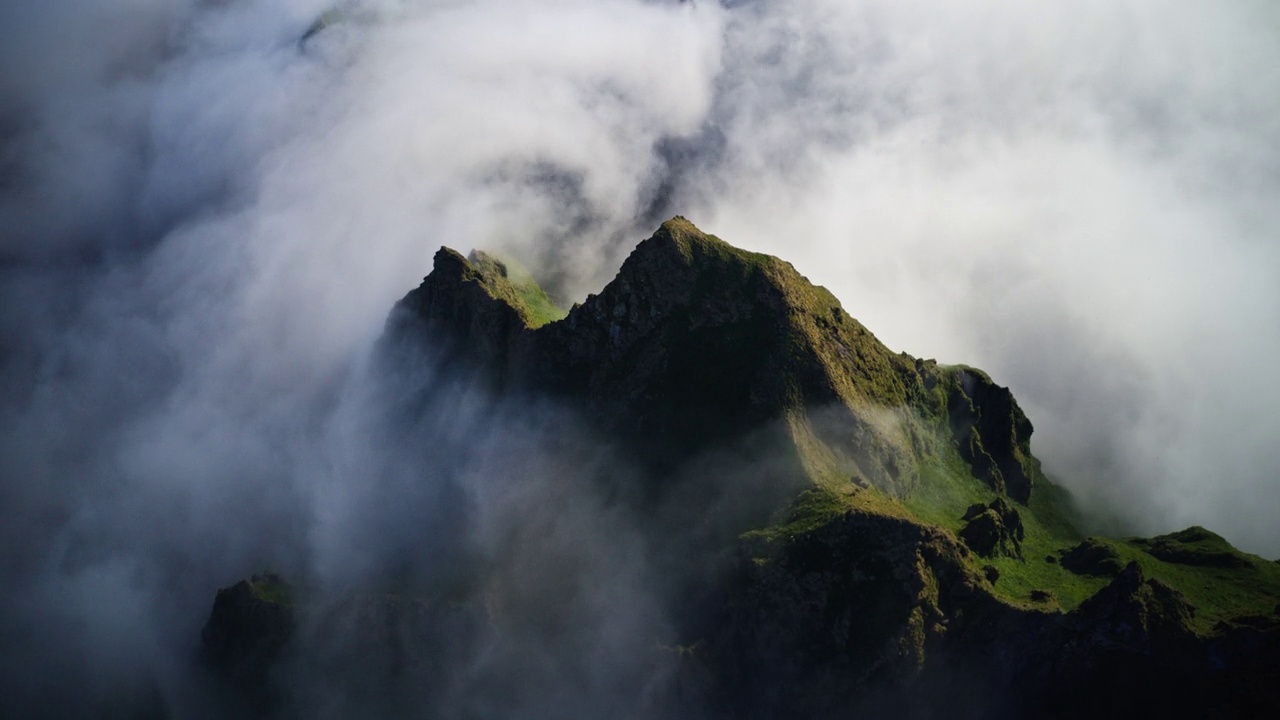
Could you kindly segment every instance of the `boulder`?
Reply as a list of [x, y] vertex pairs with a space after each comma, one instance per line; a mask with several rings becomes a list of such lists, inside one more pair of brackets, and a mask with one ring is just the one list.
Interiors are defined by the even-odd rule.
[[1120, 573], [1123, 568], [1119, 555], [1112, 546], [1096, 538], [1088, 538], [1064, 553], [1061, 559], [1061, 565], [1077, 575], [1110, 576]]
[[1019, 513], [1003, 498], [998, 498], [988, 505], [978, 504], [970, 507], [963, 518], [969, 522], [958, 534], [968, 547], [980, 556], [989, 557], [1000, 555], [1022, 558], [1021, 542], [1025, 537], [1025, 530]]

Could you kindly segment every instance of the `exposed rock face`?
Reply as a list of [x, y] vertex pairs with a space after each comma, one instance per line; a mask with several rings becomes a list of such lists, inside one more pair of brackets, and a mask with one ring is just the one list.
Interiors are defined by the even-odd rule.
[[[654, 661], [664, 682], [643, 694], [658, 716], [710, 718], [945, 717], [951, 718], [1120, 716], [1151, 714], [1244, 717], [1279, 708], [1280, 623], [1269, 617], [1233, 617], [1208, 634], [1190, 599], [1115, 551], [1195, 568], [1276, 572], [1199, 527], [1148, 541], [1085, 539], [1058, 558], [1043, 553], [1080, 540], [1074, 527], [1046, 542], [1045, 524], [1064, 520], [1041, 509], [1055, 497], [1028, 445], [1032, 427], [1009, 391], [978, 370], [892, 353], [832, 298], [779, 259], [737, 250], [676, 217], [637, 247], [610, 284], [562, 317], [536, 285], [496, 257], [441, 249], [431, 274], [391, 313], [382, 348], [400, 371], [418, 364], [479, 380], [500, 396], [552, 398], [581, 412], [603, 435], [635, 455], [640, 501], [629, 508], [652, 527], [646, 549], [675, 591], [667, 608], [681, 647]], [[270, 695], [273, 667], [292, 656], [294, 672], [318, 678], [359, 702], [342, 713], [387, 716], [408, 706], [430, 716], [444, 691], [492, 693], [486, 688], [459, 691], [453, 660], [478, 652], [492, 658], [502, 613], [488, 597], [465, 597], [450, 603], [394, 596], [362, 597], [304, 613], [305, 630], [274, 579], [256, 578], [220, 592], [204, 636], [207, 654], [226, 675]], [[712, 504], [698, 488], [707, 458], [729, 457], [763, 466], [764, 483], [732, 487], [735, 510]], [[1011, 598], [1008, 589], [1065, 569], [1087, 576]], [[911, 493], [931, 477], [951, 484], [913, 508]], [[1081, 583], [1103, 588], [1090, 599], [1066, 601]], [[715, 513], [720, 533], [702, 533]]]
[[1261, 709], [1277, 708], [1280, 690], [1265, 683], [1280, 675], [1273, 664], [1256, 661], [1280, 650], [1280, 632], [1235, 626], [1208, 640], [1191, 630], [1196, 609], [1177, 591], [1130, 564], [1103, 590], [1069, 614], [1015, 608], [993, 597], [964, 561], [964, 550], [946, 537], [888, 519], [847, 516], [808, 536], [788, 542], [767, 562], [743, 563], [742, 585], [732, 592], [722, 637], [712, 644], [711, 662], [727, 674], [717, 676], [726, 718], [831, 717], [857, 711], [874, 716], [973, 718], [1008, 717], [1131, 717], [1145, 711], [1173, 717], [1253, 717]]
[[1234, 716], [1229, 709], [1235, 700], [1211, 693], [1212, 681], [1204, 674], [1208, 645], [1190, 630], [1194, 609], [1177, 591], [1157, 580], [1146, 578], [1137, 563], [1130, 563], [1109, 585], [1055, 625], [1047, 637], [1051, 641], [1027, 665], [1021, 681], [1036, 690], [1027, 703], [1036, 715], [1059, 717], [1105, 716], [1120, 717], [1146, 712], [1185, 717]]
[[1030, 453], [1029, 440], [1033, 428], [1007, 388], [996, 385], [982, 372], [964, 368], [956, 373], [948, 399], [951, 426], [962, 455], [978, 477], [985, 479], [997, 492], [1007, 492], [1010, 497], [1025, 505], [1029, 501], [1033, 480], [1039, 471], [1039, 464]]
[[965, 624], [995, 621], [1005, 610], [985, 589], [985, 582], [963, 560], [966, 550], [949, 535], [903, 519], [853, 513], [839, 517], [815, 532], [792, 537], [746, 543], [742, 551], [754, 556], [744, 559], [717, 626], [721, 634], [710, 643], [708, 662], [720, 668], [718, 693], [729, 717], [827, 717], [848, 708], [855, 698], [883, 678], [915, 677], [925, 670], [931, 653], [946, 646], [949, 636]]
[[514, 360], [511, 353], [521, 335], [528, 330], [526, 319], [511, 299], [516, 295], [504, 275], [492, 271], [485, 273], [460, 254], [448, 248], [441, 248], [435, 255], [433, 272], [420, 286], [401, 300], [391, 317], [386, 335], [388, 341], [413, 343], [410, 353], [420, 353], [423, 339], [445, 345], [438, 353], [439, 360], [481, 363], [499, 377]]

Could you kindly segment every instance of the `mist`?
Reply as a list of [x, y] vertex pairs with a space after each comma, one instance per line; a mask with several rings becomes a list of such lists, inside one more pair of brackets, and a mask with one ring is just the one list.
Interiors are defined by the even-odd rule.
[[[559, 407], [500, 412], [468, 386], [443, 383], [439, 425], [396, 436], [381, 425], [386, 390], [371, 359], [392, 304], [420, 282], [439, 246], [494, 249], [522, 259], [565, 305], [601, 288], [635, 244], [675, 213], [739, 246], [779, 255], [824, 286], [893, 350], [981, 367], [1012, 390], [1037, 428], [1032, 447], [1048, 471], [1114, 532], [1156, 533], [1202, 523], [1248, 551], [1279, 556], [1280, 383], [1269, 367], [1280, 345], [1280, 14], [1265, 1], [1170, 7], [1167, 3], [863, 2], [546, 2], [64, 0], [0, 6], [0, 581], [0, 672], [17, 707], [52, 717], [140, 696], [194, 714], [205, 698], [183, 671], [217, 588], [268, 567], [288, 571], [336, 594], [393, 571], [430, 585], [467, 552], [492, 557], [550, 517], [565, 522], [502, 579], [547, 562], [583, 579], [582, 628], [548, 656], [574, 658], [617, 611], [642, 632], [618, 635], [614, 650], [668, 632], [640, 540], [590, 487], [591, 477], [629, 471]], [[652, 670], [606, 663], [601, 673], [634, 679]], [[541, 451], [549, 427], [570, 440], [558, 454]], [[498, 480], [524, 457], [521, 490]], [[47, 705], [67, 685], [85, 694]], [[596, 554], [581, 554], [582, 538], [600, 539]]]

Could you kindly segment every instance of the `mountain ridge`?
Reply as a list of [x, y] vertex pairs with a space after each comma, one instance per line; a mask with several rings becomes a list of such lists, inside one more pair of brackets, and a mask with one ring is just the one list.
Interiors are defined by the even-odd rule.
[[[1280, 696], [1268, 690], [1280, 651], [1280, 566], [1242, 553], [1201, 527], [1146, 540], [1084, 537], [1063, 491], [1048, 479], [1029, 448], [1033, 426], [1009, 391], [975, 368], [943, 365], [889, 350], [830, 295], [780, 259], [739, 250], [677, 216], [636, 247], [609, 285], [562, 315], [525, 272], [490, 254], [438, 250], [432, 272], [393, 309], [379, 346], [392, 374], [423, 365], [477, 382], [497, 397], [546, 397], [575, 408], [644, 469], [617, 492], [636, 514], [653, 522], [646, 543], [676, 590], [667, 599], [683, 651], [667, 659], [678, 691], [663, 702], [716, 717], [823, 717], [859, 707], [905, 717], [937, 714], [958, 682], [976, 704], [950, 713], [960, 717], [1132, 712], [1155, 709], [1248, 715], [1259, 708], [1280, 708]], [[219, 629], [205, 642], [219, 648], [243, 646], [218, 635], [239, 632], [215, 604]], [[718, 477], [714, 464], [733, 457], [749, 478]], [[1072, 689], [1095, 684], [1110, 688], [1102, 697], [1079, 696]], [[731, 511], [719, 500], [728, 494], [738, 499]]]
[[[708, 424], [733, 437], [755, 425], [807, 407], [845, 407], [858, 436], [833, 444], [842, 450], [830, 474], [863, 476], [884, 488], [912, 482], [917, 474], [912, 456], [928, 448], [932, 435], [911, 418], [876, 423], [870, 416], [883, 409], [910, 407], [930, 416], [945, 414], [960, 443], [962, 457], [998, 491], [1012, 486], [1011, 496], [1026, 504], [1038, 467], [1029, 451], [1030, 424], [1007, 389], [994, 384], [986, 374], [971, 368], [949, 368], [888, 350], [824, 288], [812, 285], [789, 264], [776, 258], [739, 250], [677, 216], [636, 247], [611, 283], [559, 320], [536, 327], [527, 321], [501, 269], [485, 268], [446, 248], [437, 253], [433, 273], [399, 303], [387, 330], [392, 335], [443, 328], [448, 339], [466, 346], [467, 359], [492, 369], [504, 384], [585, 398], [597, 408], [623, 404], [649, 426], [636, 429], [695, 446], [705, 445]], [[654, 396], [677, 407], [655, 408]], [[719, 410], [714, 418], [700, 417], [704, 408]], [[454, 299], [467, 298], [461, 311]]]

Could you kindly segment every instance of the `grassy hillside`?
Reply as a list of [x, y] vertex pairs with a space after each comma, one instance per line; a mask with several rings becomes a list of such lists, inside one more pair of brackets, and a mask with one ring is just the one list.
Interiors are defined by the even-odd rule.
[[[1000, 551], [978, 546], [962, 562], [992, 582], [989, 590], [1003, 600], [1028, 609], [1070, 612], [1109, 583], [1129, 561], [1183, 594], [1196, 607], [1195, 628], [1205, 634], [1225, 619], [1274, 614], [1280, 594], [1280, 565], [1238, 552], [1220, 537], [1199, 527], [1159, 538], [1084, 538], [1068, 494], [1045, 477], [1030, 450], [1031, 424], [1008, 391], [979, 369], [918, 359], [888, 350], [825, 289], [814, 285], [782, 259], [738, 249], [677, 216], [637, 247], [611, 284], [566, 315], [517, 262], [473, 251], [463, 275], [519, 314], [537, 362], [551, 363], [545, 376], [562, 378], [560, 388], [589, 394], [598, 409], [652, 453], [666, 453], [674, 462], [767, 425], [783, 424], [784, 449], [802, 477], [780, 483], [796, 489], [763, 526], [748, 530], [745, 537], [773, 542], [813, 532], [850, 513], [912, 521], [973, 545], [975, 516], [984, 515]], [[559, 356], [569, 346], [576, 356]]]

